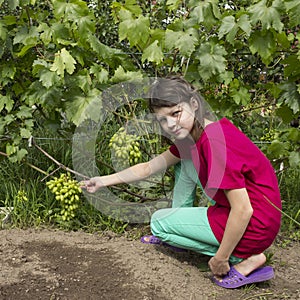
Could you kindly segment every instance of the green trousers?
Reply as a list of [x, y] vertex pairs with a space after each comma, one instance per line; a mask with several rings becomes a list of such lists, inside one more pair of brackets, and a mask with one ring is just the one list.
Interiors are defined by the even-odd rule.
[[[191, 160], [182, 160], [179, 164], [175, 166], [175, 184], [173, 194], [172, 208], [162, 209], [157, 211], [152, 215], [151, 222], [151, 229], [152, 233], [163, 241], [169, 244], [177, 247], [191, 250], [203, 254], [211, 256], [215, 255], [220, 245], [213, 233], [208, 221], [207, 213], [208, 207], [194, 207], [195, 198], [197, 185], [203, 190], [196, 171]], [[243, 260], [232, 255], [229, 260], [233, 264], [239, 263]], [[213, 200], [207, 197], [207, 200], [215, 204]]]

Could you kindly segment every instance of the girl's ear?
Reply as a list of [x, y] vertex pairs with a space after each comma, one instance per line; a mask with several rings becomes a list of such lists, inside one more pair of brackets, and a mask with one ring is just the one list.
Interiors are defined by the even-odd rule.
[[198, 101], [193, 97], [192, 97], [190, 101], [190, 104], [193, 110], [196, 111], [199, 107]]

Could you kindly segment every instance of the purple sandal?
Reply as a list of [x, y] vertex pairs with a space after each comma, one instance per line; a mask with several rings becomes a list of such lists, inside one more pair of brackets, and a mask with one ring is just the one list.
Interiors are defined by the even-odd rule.
[[268, 266], [262, 267], [257, 269], [252, 272], [247, 276], [240, 274], [232, 265], [227, 275], [225, 275], [221, 281], [220, 281], [213, 277], [213, 281], [218, 285], [225, 288], [237, 288], [247, 284], [252, 284], [254, 283], [266, 281], [272, 279], [274, 276], [274, 270], [272, 267]]
[[147, 244], [153, 244], [166, 246], [173, 250], [173, 251], [180, 252], [185, 252], [188, 250], [180, 248], [179, 248], [175, 246], [170, 245], [162, 241], [158, 238], [156, 236], [150, 235], [146, 235], [141, 238], [141, 242]]
[[160, 239], [152, 235], [145, 235], [147, 236], [143, 236], [141, 239], [141, 243], [142, 242], [146, 244], [157, 244], [159, 245], [163, 243]]

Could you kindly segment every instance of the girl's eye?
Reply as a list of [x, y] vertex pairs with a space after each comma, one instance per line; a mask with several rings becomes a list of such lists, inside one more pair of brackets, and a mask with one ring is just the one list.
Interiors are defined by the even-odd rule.
[[178, 110], [178, 111], [173, 112], [173, 116], [178, 116], [179, 115], [181, 111]]

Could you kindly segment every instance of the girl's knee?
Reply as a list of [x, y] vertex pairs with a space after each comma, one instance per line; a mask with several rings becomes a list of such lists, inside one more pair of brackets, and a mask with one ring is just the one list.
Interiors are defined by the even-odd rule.
[[151, 219], [150, 224], [151, 231], [153, 235], [158, 236], [159, 230], [159, 220], [158, 222], [159, 218], [157, 216], [159, 211], [157, 211], [152, 215]]
[[163, 232], [163, 220], [166, 218], [167, 212], [170, 209], [161, 209], [155, 212], [154, 212], [151, 218], [150, 227], [153, 235], [160, 237], [160, 233]]

